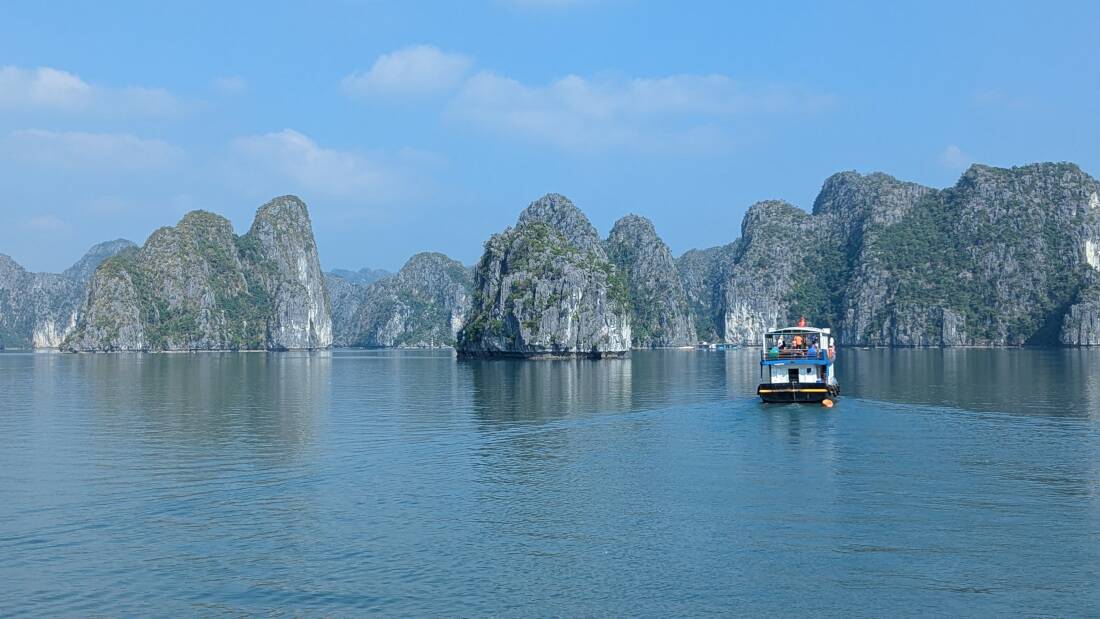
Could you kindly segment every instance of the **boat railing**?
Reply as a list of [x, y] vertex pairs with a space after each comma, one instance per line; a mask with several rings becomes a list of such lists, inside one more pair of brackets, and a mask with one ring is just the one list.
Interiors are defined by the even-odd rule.
[[762, 360], [792, 360], [797, 359], [801, 360], [805, 359], [814, 360], [826, 359], [826, 351], [819, 350], [812, 354], [808, 349], [792, 348], [786, 348], [775, 352], [765, 350], [762, 353]]

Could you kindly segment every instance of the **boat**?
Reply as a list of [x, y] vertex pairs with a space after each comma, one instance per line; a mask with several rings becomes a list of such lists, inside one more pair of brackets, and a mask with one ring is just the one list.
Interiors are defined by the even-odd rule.
[[757, 392], [764, 402], [781, 403], [810, 402], [831, 406], [840, 394], [840, 390], [835, 371], [835, 341], [829, 328], [806, 327], [803, 319], [799, 326], [774, 329], [765, 333], [763, 337], [760, 363], [761, 379]]

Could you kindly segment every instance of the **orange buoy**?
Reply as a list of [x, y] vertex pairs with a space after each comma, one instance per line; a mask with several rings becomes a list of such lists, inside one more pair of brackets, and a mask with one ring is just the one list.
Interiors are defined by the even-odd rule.
[[830, 399], [823, 399], [822, 404], [827, 408], [832, 408], [834, 404], [834, 402]]

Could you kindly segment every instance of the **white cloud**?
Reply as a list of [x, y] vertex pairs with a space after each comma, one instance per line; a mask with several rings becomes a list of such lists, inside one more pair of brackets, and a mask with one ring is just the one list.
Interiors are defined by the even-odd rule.
[[90, 113], [105, 115], [175, 115], [187, 107], [170, 93], [163, 89], [132, 86], [120, 88], [110, 88], [92, 85], [74, 74], [62, 70], [46, 67], [28, 69], [12, 66], [1, 66], [0, 71], [0, 109], [30, 111], [54, 111]]
[[25, 107], [63, 109], [68, 110], [81, 108], [90, 104], [93, 97], [93, 90], [91, 86], [73, 74], [60, 70], [44, 67], [32, 70], [11, 66], [2, 66], [0, 70], [0, 108], [10, 109]]
[[939, 159], [941, 164], [949, 168], [957, 170], [962, 170], [966, 168], [973, 162], [973, 158], [964, 152], [956, 145], [953, 144], [946, 147], [941, 153]]
[[322, 147], [308, 136], [289, 128], [278, 132], [236, 138], [230, 145], [230, 166], [236, 180], [248, 183], [247, 190], [266, 194], [278, 191], [279, 181], [291, 192], [373, 204], [403, 199], [419, 192], [424, 184], [416, 178], [415, 169], [419, 155], [414, 154], [408, 160], [399, 154], [395, 156], [374, 155]]
[[589, 149], [629, 146], [695, 145], [701, 136], [710, 144], [722, 133], [721, 125], [748, 114], [813, 112], [833, 103], [832, 96], [808, 94], [791, 89], [776, 87], [751, 90], [723, 75], [678, 75], [656, 78], [605, 78], [591, 79], [570, 75], [543, 86], [531, 86], [488, 72], [481, 72], [466, 81], [451, 105], [450, 113], [454, 116], [509, 137], [519, 137], [566, 148]]
[[23, 221], [23, 229], [40, 234], [47, 234], [66, 233], [70, 231], [71, 227], [66, 221], [55, 215], [51, 214], [45, 214], [29, 217]]
[[160, 140], [139, 138], [130, 134], [114, 133], [58, 132], [34, 129], [12, 132], [0, 140], [0, 158], [19, 163], [70, 169], [147, 170], [170, 167], [183, 159], [183, 151], [168, 143]]
[[346, 93], [364, 97], [389, 97], [420, 96], [449, 91], [458, 86], [473, 65], [472, 59], [464, 55], [444, 52], [433, 46], [419, 45], [398, 50], [378, 57], [369, 70], [351, 74], [342, 80], [342, 87]]
[[248, 85], [246, 80], [239, 76], [223, 76], [213, 80], [213, 86], [219, 93], [227, 95], [237, 95], [244, 94], [248, 89]]

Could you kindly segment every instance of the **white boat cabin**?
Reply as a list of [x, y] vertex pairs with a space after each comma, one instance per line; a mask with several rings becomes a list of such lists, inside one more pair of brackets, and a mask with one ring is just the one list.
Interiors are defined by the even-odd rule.
[[833, 361], [835, 357], [835, 343], [830, 329], [809, 327], [789, 327], [769, 331], [763, 336], [761, 362], [761, 382], [771, 384], [798, 384], [815, 383], [825, 385], [836, 385], [836, 379]]

